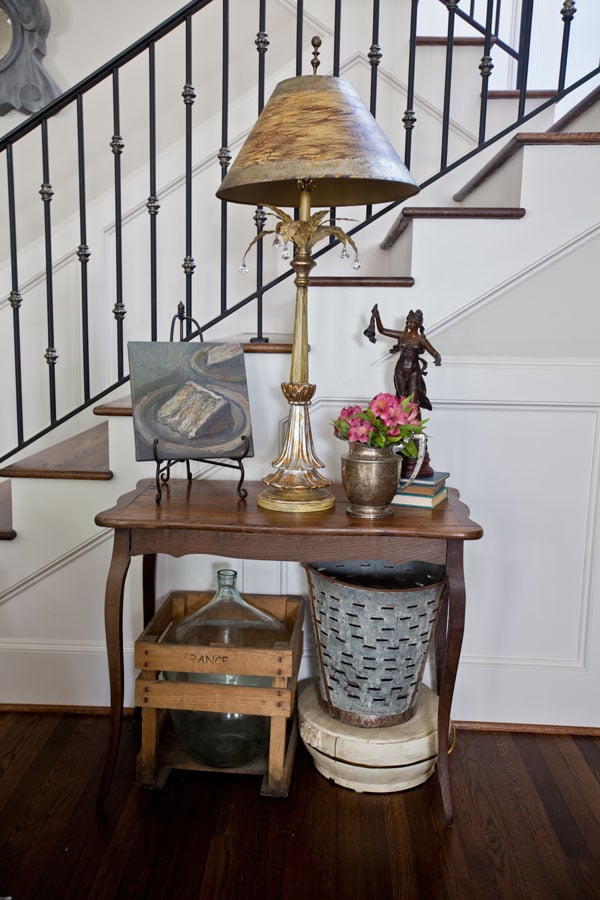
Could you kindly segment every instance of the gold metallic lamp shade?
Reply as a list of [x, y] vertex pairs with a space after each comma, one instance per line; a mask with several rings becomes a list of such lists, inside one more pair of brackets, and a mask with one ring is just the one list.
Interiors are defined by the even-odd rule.
[[419, 189], [411, 175], [354, 89], [348, 82], [333, 76], [310, 75], [291, 78], [279, 83], [267, 103], [217, 192], [218, 197], [232, 202], [293, 207], [298, 205], [299, 181], [310, 182], [311, 207], [346, 206], [398, 201], [416, 194]]

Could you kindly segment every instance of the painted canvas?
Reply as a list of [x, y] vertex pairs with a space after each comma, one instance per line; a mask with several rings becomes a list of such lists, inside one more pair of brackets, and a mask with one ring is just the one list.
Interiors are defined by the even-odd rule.
[[243, 455], [244, 437], [249, 439], [248, 455], [252, 455], [252, 433], [243, 347], [237, 343], [197, 342], [128, 342], [136, 460], [155, 460], [154, 443], [157, 439], [157, 459], [164, 460], [235, 458]]

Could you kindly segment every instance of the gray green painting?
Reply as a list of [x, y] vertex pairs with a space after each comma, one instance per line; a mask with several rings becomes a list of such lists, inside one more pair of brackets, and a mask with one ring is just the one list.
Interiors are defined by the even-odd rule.
[[136, 456], [137, 460], [236, 458], [243, 454], [245, 436], [249, 441], [248, 455], [252, 455], [251, 420], [243, 348], [237, 343], [201, 342], [129, 342], [128, 346]]

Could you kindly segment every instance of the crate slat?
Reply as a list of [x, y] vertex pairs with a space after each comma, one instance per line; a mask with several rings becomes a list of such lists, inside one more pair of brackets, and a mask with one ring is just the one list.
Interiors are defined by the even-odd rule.
[[288, 689], [261, 687], [251, 687], [236, 685], [204, 684], [185, 681], [175, 682], [138, 680], [136, 684], [135, 703], [143, 708], [149, 707], [171, 709], [182, 709], [212, 712], [234, 712], [252, 715], [290, 717], [292, 708], [291, 693]]

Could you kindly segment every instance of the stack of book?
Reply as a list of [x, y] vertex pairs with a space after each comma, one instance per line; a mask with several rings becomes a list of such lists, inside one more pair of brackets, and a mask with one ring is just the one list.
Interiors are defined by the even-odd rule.
[[399, 490], [392, 501], [393, 505], [427, 508], [434, 509], [447, 498], [448, 490], [445, 483], [449, 476], [449, 472], [434, 471], [430, 477], [424, 478], [417, 478], [403, 491], [403, 486], [407, 484], [407, 479], [400, 479]]

